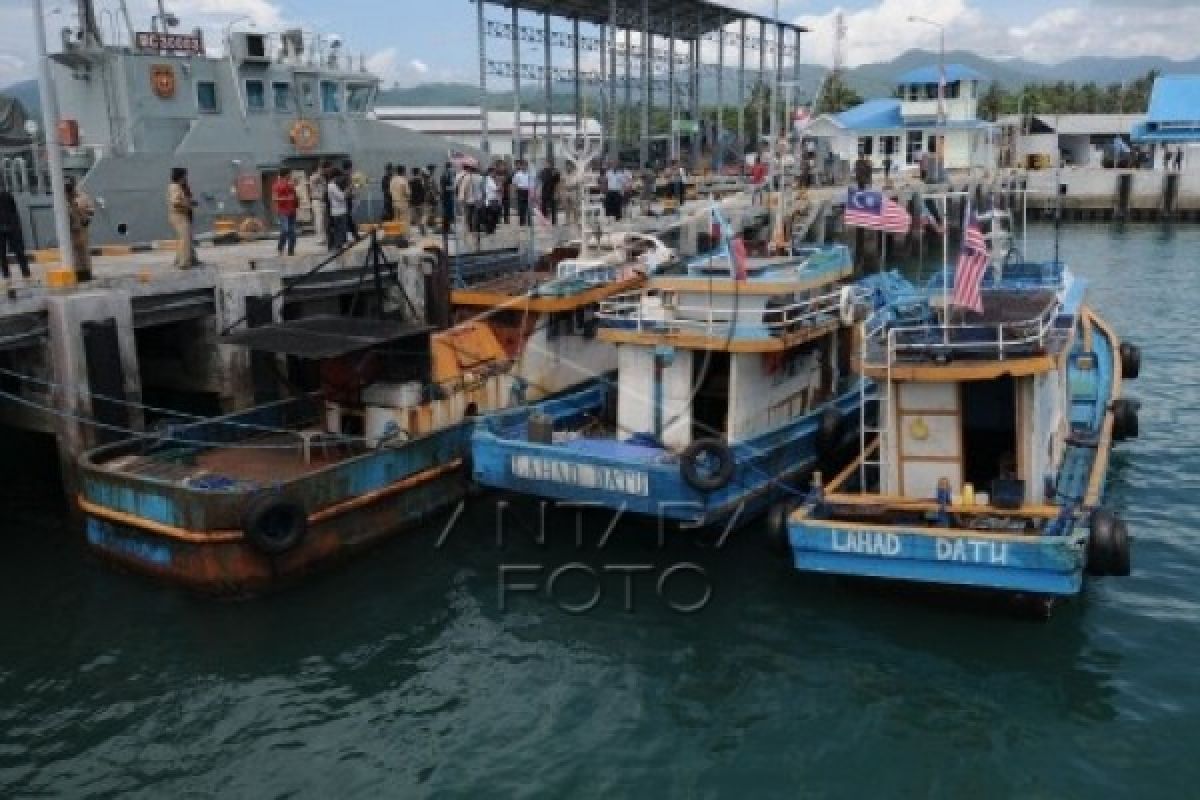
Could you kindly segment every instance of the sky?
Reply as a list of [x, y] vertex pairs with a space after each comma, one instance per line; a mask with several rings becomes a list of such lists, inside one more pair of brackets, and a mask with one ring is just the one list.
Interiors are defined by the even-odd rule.
[[[848, 31], [844, 61], [849, 65], [887, 60], [911, 48], [937, 50], [937, 28], [908, 21], [910, 16], [922, 16], [945, 26], [948, 49], [968, 49], [990, 58], [1022, 58], [1054, 64], [1081, 55], [1133, 56], [1156, 55], [1182, 60], [1200, 56], [1200, 0], [852, 0], [780, 0], [780, 16], [813, 29], [803, 40], [804, 61], [829, 65], [834, 54], [834, 16], [844, 13]], [[391, 84], [410, 85], [435, 81], [477, 82], [479, 75], [474, 6], [467, 0], [166, 0], [167, 8], [182, 18], [183, 30], [204, 27], [208, 43], [220, 42], [225, 25], [252, 26], [264, 31], [296, 27], [341, 35], [348, 52], [363, 54], [369, 67]], [[31, 0], [0, 0], [0, 87], [35, 75]], [[76, 0], [43, 0], [52, 50], [62, 27], [76, 24]], [[135, 28], [146, 31], [156, 0], [127, 0]], [[770, 16], [776, 0], [726, 0], [725, 4]], [[114, 28], [117, 0], [95, 0], [103, 30]], [[492, 39], [488, 43], [502, 59], [511, 54], [511, 44]], [[529, 57], [540, 63], [541, 46], [529, 45]], [[489, 15], [507, 20], [507, 12], [492, 6]], [[531, 14], [525, 24], [541, 24]]]

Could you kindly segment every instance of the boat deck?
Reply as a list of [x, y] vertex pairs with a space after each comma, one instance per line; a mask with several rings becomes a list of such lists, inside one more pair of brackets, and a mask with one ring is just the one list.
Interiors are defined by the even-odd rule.
[[[232, 447], [218, 446], [202, 450], [177, 447], [146, 455], [126, 455], [104, 465], [108, 469], [117, 473], [195, 488], [229, 488], [248, 485], [267, 486], [294, 481], [346, 460], [360, 452], [360, 448], [342, 442], [330, 443], [326, 435], [314, 431], [294, 434], [273, 434], [243, 441]], [[305, 439], [307, 435], [311, 440], [306, 452]]]

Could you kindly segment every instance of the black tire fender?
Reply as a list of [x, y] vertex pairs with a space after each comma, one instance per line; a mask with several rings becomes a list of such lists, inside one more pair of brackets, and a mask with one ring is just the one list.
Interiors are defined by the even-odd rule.
[[1131, 343], [1125, 342], [1120, 345], [1119, 352], [1119, 356], [1121, 361], [1123, 378], [1129, 380], [1136, 380], [1140, 375], [1142, 355], [1140, 347]]
[[791, 550], [788, 528], [788, 521], [793, 509], [791, 502], [781, 501], [770, 506], [765, 517], [766, 539], [769, 550], [774, 554], [780, 556], [787, 556]]
[[242, 528], [247, 539], [253, 547], [265, 555], [276, 556], [284, 554], [296, 548], [302, 543], [308, 532], [308, 516], [302, 505], [276, 493], [264, 492], [252, 496], [247, 503], [242, 515]]
[[1120, 442], [1138, 438], [1140, 434], [1140, 423], [1138, 411], [1139, 406], [1137, 402], [1128, 398], [1120, 398], [1112, 404], [1113, 422], [1113, 440]]
[[[726, 487], [734, 475], [735, 463], [733, 452], [725, 442], [717, 439], [702, 439], [694, 442], [686, 448], [680, 457], [680, 469], [683, 480], [695, 490], [706, 493], [714, 492]], [[707, 469], [702, 466], [702, 462], [711, 460], [716, 462], [715, 468]]]

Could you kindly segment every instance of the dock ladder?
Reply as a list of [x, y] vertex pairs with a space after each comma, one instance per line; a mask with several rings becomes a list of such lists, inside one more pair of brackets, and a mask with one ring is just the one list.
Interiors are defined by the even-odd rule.
[[[874, 337], [884, 334], [886, 367], [883, 385], [872, 397], [870, 390], [871, 382], [864, 377], [860, 383], [860, 401], [859, 405], [860, 423], [860, 492], [866, 495], [870, 490], [870, 476], [872, 468], [877, 471], [879, 494], [888, 494], [888, 455], [890, 448], [888, 425], [893, 391], [893, 367], [895, 352], [893, 341], [894, 331], [888, 330], [886, 320], [872, 326], [872, 318], [868, 318], [861, 326], [861, 370], [865, 376], [870, 357], [870, 343]], [[876, 409], [875, 419], [872, 424], [870, 408], [873, 402]]]

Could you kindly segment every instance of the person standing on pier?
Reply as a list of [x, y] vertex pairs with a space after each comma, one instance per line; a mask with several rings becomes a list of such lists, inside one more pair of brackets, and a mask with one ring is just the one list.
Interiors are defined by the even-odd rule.
[[539, 176], [541, 203], [541, 212], [552, 227], [557, 225], [558, 201], [557, 195], [561, 177], [552, 159], [547, 159], [545, 166]]
[[294, 257], [297, 238], [296, 223], [298, 204], [296, 189], [287, 170], [280, 170], [272, 190], [273, 200], [278, 217], [280, 230], [277, 249], [279, 255], [283, 255], [286, 247], [286, 254]]
[[516, 194], [518, 225], [522, 227], [527, 227], [531, 225], [530, 212], [530, 193], [532, 186], [532, 182], [527, 163], [522, 160], [517, 162], [517, 169], [513, 179]]
[[390, 205], [392, 214], [390, 219], [398, 222], [409, 223], [410, 211], [411, 189], [406, 166], [399, 166], [392, 177], [389, 184]]
[[871, 162], [861, 150], [855, 163], [854, 168], [854, 173], [855, 181], [860, 191], [867, 189], [871, 184], [872, 180], [873, 168]]
[[426, 206], [425, 214], [427, 227], [430, 231], [437, 232], [437, 212], [442, 201], [439, 182], [436, 178], [436, 164], [429, 164], [426, 169], [425, 178], [427, 187]]
[[190, 269], [196, 262], [193, 235], [193, 199], [188, 180], [188, 174], [186, 168], [176, 167], [171, 170], [170, 181], [167, 190], [167, 202], [168, 220], [175, 233], [177, 241], [176, 257], [173, 266], [177, 269]]
[[383, 199], [383, 212], [382, 221], [386, 222], [391, 221], [394, 217], [394, 207], [391, 192], [391, 183], [396, 168], [390, 163], [385, 166], [385, 172], [381, 181], [381, 192]]
[[315, 236], [319, 240], [324, 239], [328, 248], [331, 238], [329, 232], [328, 220], [327, 191], [328, 176], [327, 172], [328, 164], [323, 163], [311, 173], [308, 181], [309, 193]]
[[96, 210], [89, 196], [77, 187], [75, 179], [69, 177], [63, 182], [67, 199], [71, 245], [74, 254], [75, 270], [79, 280], [85, 281], [92, 279], [90, 246], [87, 230]]
[[349, 228], [349, 214], [350, 208], [347, 197], [349, 184], [347, 176], [340, 173], [328, 183], [327, 192], [331, 221], [330, 251], [338, 251], [345, 246], [350, 233]]
[[28, 280], [31, 275], [25, 248], [19, 214], [13, 194], [5, 188], [0, 193], [0, 270], [6, 282], [10, 277], [8, 258], [9, 248], [13, 251], [23, 277]]
[[448, 235], [451, 228], [454, 224], [456, 213], [456, 184], [453, 163], [446, 162], [443, 173], [439, 181], [441, 201], [443, 235]]
[[424, 214], [427, 190], [427, 180], [420, 167], [414, 167], [409, 184], [410, 200], [410, 227], [419, 231], [423, 236], [426, 232], [424, 221]]

